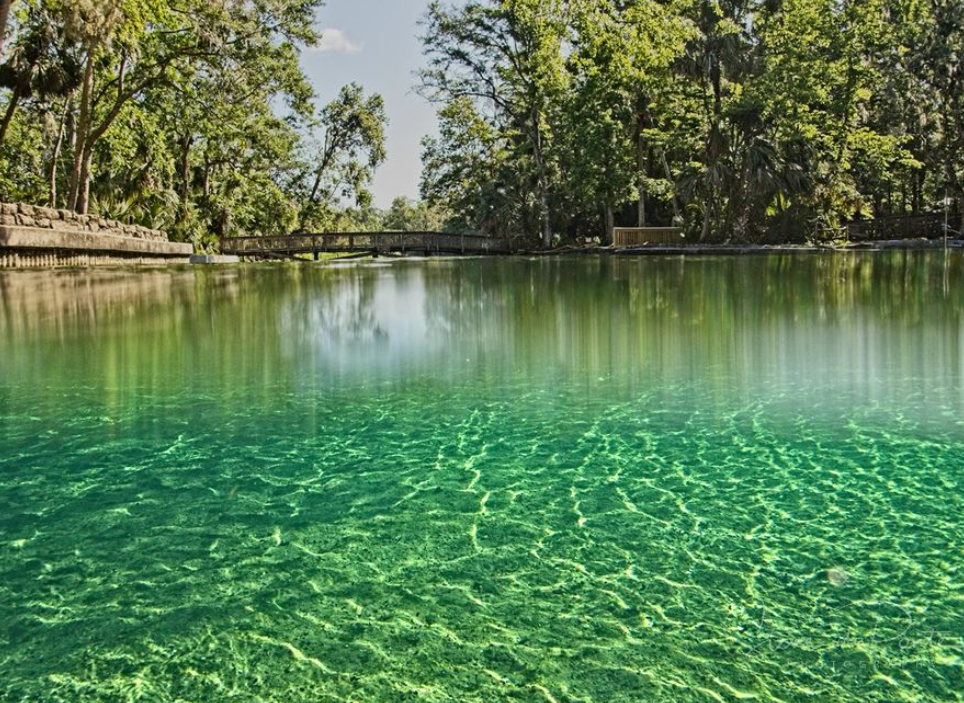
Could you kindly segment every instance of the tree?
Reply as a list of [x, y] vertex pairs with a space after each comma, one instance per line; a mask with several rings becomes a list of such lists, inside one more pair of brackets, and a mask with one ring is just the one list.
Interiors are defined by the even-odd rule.
[[936, 210], [950, 194], [964, 220], [964, 7], [961, 0], [470, 0], [453, 6], [432, 2], [422, 26], [427, 62], [418, 89], [439, 108], [439, 135], [423, 141], [422, 204], [398, 201], [386, 215], [371, 204], [370, 183], [385, 154], [385, 108], [381, 99], [351, 85], [321, 109], [299, 64], [299, 50], [317, 40], [314, 15], [322, 0], [175, 0], [25, 0], [0, 6], [0, 198], [69, 207], [158, 227], [204, 246], [221, 237], [326, 228], [420, 227], [444, 215], [444, 228], [536, 239], [546, 246], [557, 237], [594, 236], [619, 224], [678, 224], [706, 240], [799, 239], [857, 218]]
[[572, 76], [571, 125], [567, 132], [571, 138], [571, 150], [575, 155], [572, 172], [580, 192], [601, 194], [606, 215], [606, 235], [611, 235], [615, 209], [629, 199], [634, 190], [637, 204], [637, 226], [647, 225], [647, 197], [651, 190], [663, 194], [674, 192], [671, 174], [664, 172], [665, 179], [652, 177], [654, 154], [663, 164], [668, 140], [665, 97], [672, 92], [671, 68], [682, 54], [687, 36], [685, 24], [665, 6], [645, 0], [617, 3], [612, 0], [581, 0], [573, 5], [573, 50], [568, 62]]
[[[189, 62], [230, 63], [252, 51], [252, 47], [299, 41], [310, 43], [318, 39], [313, 29], [314, 13], [321, 1], [266, 4], [246, 0], [221, 7], [201, 0], [189, 0], [177, 8], [150, 0], [75, 0], [62, 8], [64, 22], [82, 49], [85, 65], [70, 183], [69, 205], [81, 213], [88, 212], [92, 161], [95, 148], [127, 105], [152, 87], [169, 81]], [[104, 72], [102, 84], [98, 88], [98, 76]]]
[[[449, 9], [434, 1], [427, 14], [423, 40], [430, 65], [421, 73], [421, 91], [431, 99], [447, 105], [467, 99], [479, 104], [479, 112], [499, 128], [507, 148], [526, 170], [519, 177], [530, 182], [525, 187], [535, 206], [524, 207], [538, 224], [543, 244], [548, 245], [552, 238], [551, 196], [554, 166], [552, 151], [554, 135], [552, 113], [565, 89], [566, 78], [562, 48], [567, 31], [562, 0], [503, 0], [499, 3], [474, 0], [461, 7]], [[529, 219], [526, 212], [520, 212], [520, 220]]]
[[380, 95], [366, 96], [361, 86], [352, 84], [343, 88], [338, 97], [323, 108], [312, 128], [322, 131], [304, 172], [312, 184], [306, 188], [301, 207], [300, 226], [302, 230], [313, 224], [318, 225], [333, 205], [343, 199], [350, 200], [361, 206], [370, 202], [371, 196], [367, 189], [376, 169], [386, 158], [384, 131], [387, 123], [383, 99]]
[[380, 218], [367, 191], [374, 170], [384, 159], [384, 104], [379, 96], [365, 96], [359, 87], [351, 86], [319, 114], [314, 107], [314, 93], [299, 64], [300, 47], [316, 42], [315, 15], [321, 0], [243, 0], [216, 4], [204, 0], [27, 0], [11, 32], [12, 48], [0, 70], [0, 82], [9, 89], [0, 95], [0, 199], [60, 205], [168, 230], [174, 237], [206, 246], [221, 237], [291, 231], [307, 218], [318, 225], [370, 226]]
[[[148, 166], [154, 186], [143, 190], [142, 207], [154, 207], [163, 202], [172, 204], [162, 209], [171, 220], [169, 226], [179, 238], [201, 242], [242, 232], [253, 234], [288, 232], [296, 226], [298, 209], [290, 188], [291, 174], [301, 167], [297, 156], [303, 140], [300, 130], [310, 122], [313, 113], [311, 88], [300, 68], [297, 48], [290, 42], [247, 41], [245, 51], [230, 52], [222, 62], [199, 61], [181, 69], [169, 80], [147, 89], [128, 119], [155, 121], [155, 127], [121, 130], [147, 136], [155, 133], [160, 141], [154, 148], [142, 143], [140, 152], [156, 156], [133, 161]], [[107, 197], [117, 203], [120, 192], [108, 193], [99, 188], [98, 205], [104, 210]], [[279, 103], [285, 106], [284, 118], [276, 114]], [[104, 160], [114, 150], [104, 150]]]
[[390, 208], [385, 214], [382, 224], [383, 229], [390, 231], [415, 232], [428, 232], [442, 230], [443, 220], [442, 214], [424, 201], [413, 202], [410, 198], [398, 197], [392, 203]]
[[0, 126], [0, 146], [4, 141], [15, 114], [22, 102], [35, 97], [46, 106], [53, 99], [71, 95], [80, 84], [80, 67], [76, 57], [65, 45], [63, 28], [58, 26], [44, 6], [30, 6], [6, 63], [0, 66], [0, 87], [8, 88], [11, 92]]
[[920, 82], [926, 113], [934, 122], [926, 157], [931, 166], [943, 175], [943, 186], [935, 195], [943, 199], [947, 193], [956, 200], [960, 221], [959, 231], [964, 232], [964, 4], [959, 0], [929, 0], [922, 5], [920, 15], [909, 17], [918, 20], [914, 26], [921, 28], [912, 38], [911, 59], [907, 68]]
[[460, 96], [444, 107], [439, 114], [439, 136], [423, 140], [421, 191], [422, 199], [435, 209], [449, 213], [445, 228], [461, 231], [480, 231], [508, 237], [517, 209], [510, 188], [516, 181], [512, 173], [508, 154], [496, 128], [482, 116], [471, 99]]

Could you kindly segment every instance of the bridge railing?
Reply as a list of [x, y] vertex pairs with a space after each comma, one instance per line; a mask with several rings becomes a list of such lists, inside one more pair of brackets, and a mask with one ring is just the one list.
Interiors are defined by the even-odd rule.
[[464, 234], [437, 232], [334, 232], [330, 233], [303, 233], [288, 235], [274, 235], [255, 237], [239, 237], [224, 239], [221, 244], [222, 252], [226, 254], [254, 256], [272, 254], [291, 255], [304, 253], [349, 252], [386, 252], [463, 253], [470, 254], [510, 252], [510, 246], [507, 241], [476, 234]]

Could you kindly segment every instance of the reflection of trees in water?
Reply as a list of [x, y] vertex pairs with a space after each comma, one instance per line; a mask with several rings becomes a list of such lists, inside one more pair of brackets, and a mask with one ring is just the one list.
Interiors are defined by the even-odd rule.
[[0, 331], [5, 337], [22, 339], [31, 335], [41, 334], [60, 338], [101, 328], [107, 328], [121, 320], [137, 319], [150, 311], [161, 312], [171, 306], [180, 280], [182, 289], [187, 273], [157, 270], [136, 273], [113, 269], [79, 273], [75, 272], [26, 271], [0, 274]]
[[16, 377], [20, 385], [34, 389], [38, 403], [48, 392], [59, 402], [71, 402], [67, 393], [82, 393], [102, 404], [104, 416], [117, 417], [129, 409], [142, 407], [146, 398], [182, 392], [201, 379], [226, 390], [237, 378], [218, 373], [218, 360], [227, 358], [223, 348], [209, 342], [218, 306], [237, 302], [241, 292], [235, 272], [161, 268], [144, 270], [104, 269], [81, 271], [13, 272], [0, 275], [0, 376]]
[[554, 374], [590, 389], [599, 379], [618, 374], [634, 386], [666, 381], [758, 385], [764, 379], [785, 380], [831, 369], [852, 374], [851, 382], [887, 373], [921, 377], [926, 369], [961, 378], [963, 311], [964, 260], [958, 255], [899, 253], [725, 258], [553, 258], [399, 262], [386, 266], [317, 267], [311, 266], [179, 270], [13, 273], [0, 275], [0, 350], [8, 353], [4, 362], [41, 375], [45, 365], [67, 366], [77, 374], [102, 373], [116, 386], [204, 383], [228, 390], [242, 384], [287, 385], [308, 373], [334, 371], [353, 376], [430, 373], [442, 379], [474, 372]]
[[426, 296], [424, 309], [425, 323], [431, 337], [441, 341], [441, 346], [457, 367], [464, 368], [467, 359], [475, 363], [481, 363], [495, 355], [503, 354], [515, 344], [518, 331], [512, 305], [516, 290], [515, 270], [520, 262], [509, 260], [469, 259], [438, 262], [424, 269]]
[[945, 287], [959, 291], [964, 280], [964, 260], [956, 255], [946, 267], [943, 255], [898, 252], [891, 254], [872, 254], [719, 258], [591, 258], [520, 260], [480, 260], [437, 267], [428, 274], [426, 315], [433, 329], [444, 330], [454, 345], [481, 351], [476, 357], [532, 375], [561, 374], [570, 382], [581, 379], [587, 387], [615, 373], [641, 384], [659, 380], [731, 385], [736, 378], [749, 388], [769, 380], [805, 380], [808, 373], [848, 372], [848, 383], [887, 373], [922, 376], [925, 363], [959, 377], [962, 360], [960, 335], [963, 299], [944, 296]]

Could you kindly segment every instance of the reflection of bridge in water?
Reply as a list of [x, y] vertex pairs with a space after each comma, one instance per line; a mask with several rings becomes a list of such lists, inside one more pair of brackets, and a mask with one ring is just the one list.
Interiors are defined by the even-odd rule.
[[317, 260], [320, 255], [332, 253], [344, 254], [355, 253], [414, 255], [481, 255], [510, 253], [512, 249], [507, 240], [475, 234], [460, 234], [437, 232], [346, 232], [342, 233], [310, 233], [276, 236], [227, 238], [221, 242], [222, 253], [249, 258], [290, 258], [302, 255], [310, 255]]

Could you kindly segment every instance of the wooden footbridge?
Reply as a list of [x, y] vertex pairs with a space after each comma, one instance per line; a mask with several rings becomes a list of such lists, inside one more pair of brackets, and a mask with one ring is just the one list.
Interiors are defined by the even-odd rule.
[[345, 232], [341, 233], [304, 233], [280, 236], [246, 237], [229, 238], [222, 240], [221, 249], [223, 254], [255, 259], [272, 258], [293, 258], [310, 254], [316, 261], [323, 254], [422, 255], [475, 255], [506, 254], [512, 251], [509, 241], [482, 235], [433, 232]]

